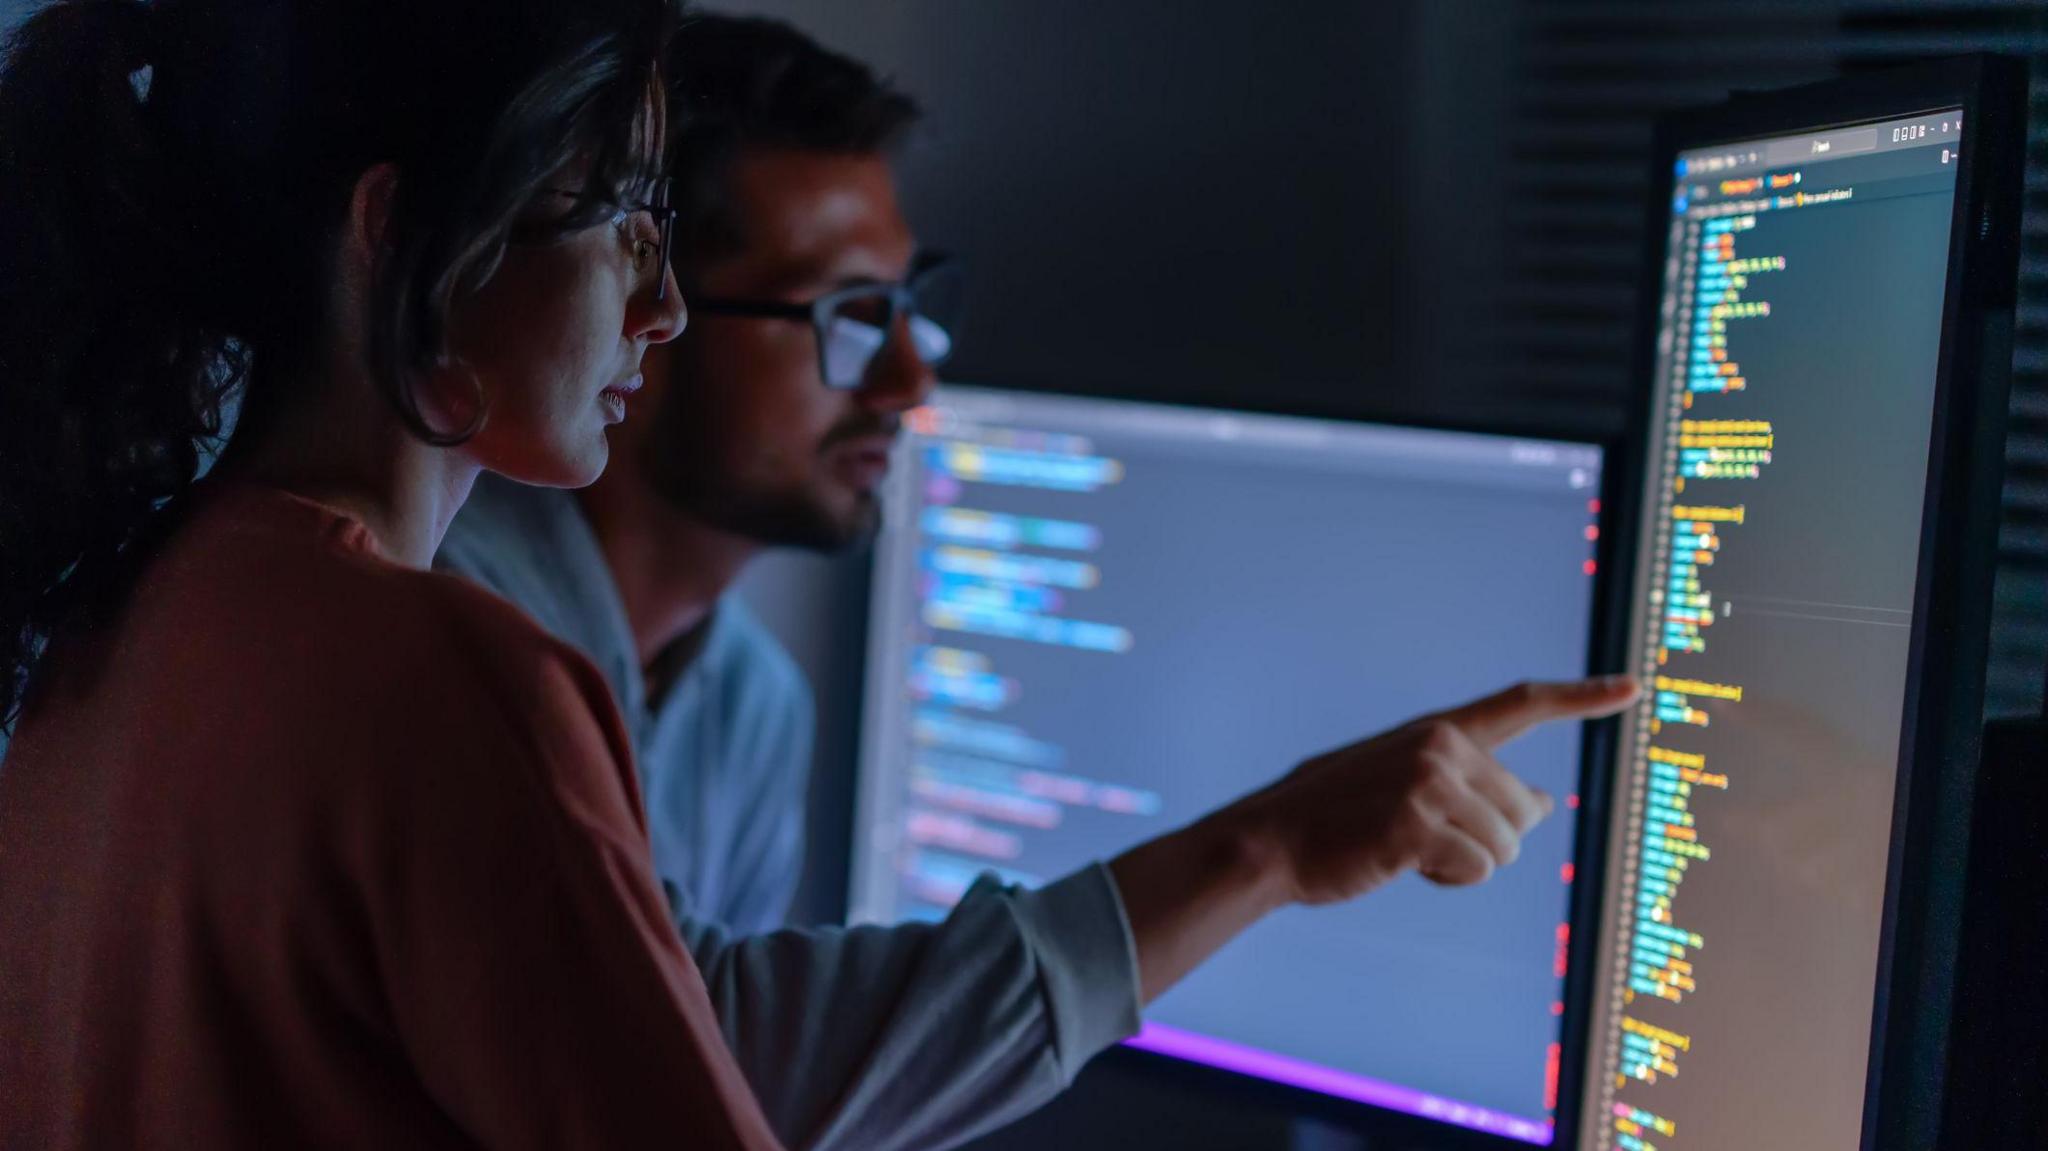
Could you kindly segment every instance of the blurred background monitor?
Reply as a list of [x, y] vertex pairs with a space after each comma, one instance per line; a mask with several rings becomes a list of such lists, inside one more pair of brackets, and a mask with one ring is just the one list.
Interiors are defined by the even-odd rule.
[[[875, 559], [849, 908], [856, 921], [941, 917], [982, 870], [1034, 885], [1188, 822], [1317, 752], [1526, 677], [1573, 677], [1587, 670], [1603, 450], [1589, 444], [952, 387], [914, 415], [885, 491], [886, 523]], [[1155, 1004], [1133, 1047], [1368, 1109], [1388, 1122], [1426, 1122], [1506, 1145], [1550, 1142], [1561, 1072], [1566, 931], [1579, 826], [1580, 731], [1567, 724], [1536, 733], [1503, 753], [1509, 767], [1560, 798], [1560, 814], [1531, 836], [1521, 860], [1478, 889], [1442, 890], [1411, 876], [1348, 907], [1285, 910], [1255, 928]]]

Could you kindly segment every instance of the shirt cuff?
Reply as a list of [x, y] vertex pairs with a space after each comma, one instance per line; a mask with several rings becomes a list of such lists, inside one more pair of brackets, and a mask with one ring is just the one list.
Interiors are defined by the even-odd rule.
[[1096, 862], [1048, 886], [1016, 896], [1012, 907], [1036, 961], [1049, 1004], [1054, 1052], [1063, 1084], [1070, 1084], [1085, 1064], [1104, 1049], [1139, 1032], [1141, 1003], [1135, 946], [1120, 894], [1106, 866]]

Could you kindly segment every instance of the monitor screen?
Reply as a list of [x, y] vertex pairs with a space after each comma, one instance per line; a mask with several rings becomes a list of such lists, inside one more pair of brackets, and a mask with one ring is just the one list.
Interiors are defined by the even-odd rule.
[[1961, 111], [1936, 109], [1912, 116], [1678, 152], [1664, 257], [1659, 339], [1649, 418], [1641, 541], [1632, 575], [1628, 658], [1653, 689], [1621, 728], [1591, 1018], [1584, 1147], [1631, 1151], [1860, 1145], [1900, 763], [1961, 134]]
[[[876, 553], [851, 913], [862, 921], [941, 916], [984, 869], [1033, 885], [1187, 823], [1313, 754], [1522, 679], [1580, 676], [1587, 667], [1602, 451], [1591, 445], [949, 387], [914, 417], [885, 490], [886, 523]], [[1564, 953], [1577, 807], [1563, 804], [1509, 868], [1476, 889], [1442, 890], [1411, 876], [1345, 907], [1285, 910], [1256, 926], [1150, 1008], [1137, 1048], [1536, 1145], [1550, 1142], [1559, 1071]], [[1504, 763], [1563, 800], [1575, 791], [1581, 766], [1579, 729], [1558, 724], [1508, 747]]]

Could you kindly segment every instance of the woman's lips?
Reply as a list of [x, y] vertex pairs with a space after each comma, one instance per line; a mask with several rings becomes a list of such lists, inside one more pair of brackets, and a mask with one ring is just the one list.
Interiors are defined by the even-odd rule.
[[599, 397], [600, 403], [606, 410], [610, 422], [615, 423], [624, 420], [627, 397], [641, 388], [643, 380], [638, 374], [602, 390]]

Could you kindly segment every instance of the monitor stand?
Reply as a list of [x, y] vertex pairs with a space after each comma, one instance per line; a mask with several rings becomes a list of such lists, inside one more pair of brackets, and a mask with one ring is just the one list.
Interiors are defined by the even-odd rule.
[[1994, 721], [1987, 725], [1975, 795], [1964, 926], [1951, 1042], [1943, 1148], [1993, 1148], [2026, 1151], [2048, 1150], [2048, 719]]

